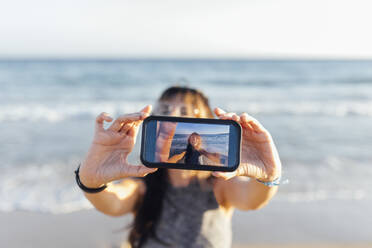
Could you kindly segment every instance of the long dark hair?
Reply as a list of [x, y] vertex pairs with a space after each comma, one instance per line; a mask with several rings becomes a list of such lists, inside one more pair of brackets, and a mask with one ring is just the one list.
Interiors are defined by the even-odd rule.
[[[146, 191], [142, 199], [137, 204], [137, 210], [135, 214], [133, 225], [129, 235], [129, 241], [132, 248], [139, 248], [143, 246], [149, 237], [153, 237], [164, 244], [159, 237], [157, 237], [155, 232], [157, 223], [158, 223], [162, 209], [163, 199], [168, 185], [167, 181], [168, 174], [166, 169], [159, 169], [155, 172], [149, 174], [143, 179], [146, 186]], [[175, 86], [167, 89], [163, 92], [159, 100], [160, 101], [168, 101], [179, 97], [191, 108], [199, 110], [196, 117], [209, 118], [213, 118], [213, 114], [207, 98], [200, 91], [186, 87], [181, 87]]]
[[143, 198], [139, 203], [137, 212], [135, 214], [134, 224], [129, 236], [129, 242], [133, 248], [142, 247], [148, 238], [150, 236], [154, 237], [161, 242], [161, 239], [156, 236], [155, 230], [155, 226], [159, 219], [162, 208], [162, 200], [164, 196], [167, 186], [167, 174], [166, 169], [160, 168], [156, 172], [148, 174], [144, 179], [146, 187], [146, 192]]
[[198, 151], [191, 145], [191, 144], [190, 140], [192, 136], [198, 136], [200, 139], [201, 137], [198, 133], [194, 132], [193, 133], [189, 135], [188, 142], [186, 149], [186, 152], [184, 156], [185, 158], [185, 163], [188, 164], [192, 163], [194, 161], [191, 161], [192, 158], [194, 153]]

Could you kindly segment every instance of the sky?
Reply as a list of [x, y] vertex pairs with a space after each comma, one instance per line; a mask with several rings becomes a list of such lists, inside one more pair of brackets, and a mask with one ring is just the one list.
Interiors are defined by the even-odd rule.
[[43, 0], [0, 0], [0, 58], [15, 57], [102, 57], [125, 58], [257, 58], [264, 57], [347, 58], [372, 58], [372, 34], [371, 30], [372, 18], [372, 0], [186, 0], [65, 0], [61, 1]]
[[200, 135], [211, 134], [216, 134], [229, 133], [229, 127], [228, 125], [224, 125], [208, 124], [209, 125], [194, 123], [179, 123], [177, 126], [175, 133], [178, 134], [190, 134], [194, 132], [196, 132], [200, 134]]

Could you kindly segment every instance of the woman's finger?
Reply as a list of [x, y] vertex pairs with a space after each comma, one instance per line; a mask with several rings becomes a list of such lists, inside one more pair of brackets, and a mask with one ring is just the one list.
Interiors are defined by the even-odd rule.
[[222, 109], [218, 107], [214, 109], [214, 113], [219, 117], [224, 114], [227, 114], [225, 113], [227, 112]]
[[113, 166], [111, 171], [110, 169], [110, 174], [105, 177], [107, 179], [104, 181], [108, 182], [130, 177], [143, 177], [150, 173], [156, 172], [157, 168], [150, 168], [146, 167], [143, 165], [133, 165], [125, 163], [122, 164], [114, 165]]
[[254, 129], [250, 124], [248, 121], [246, 116], [248, 115], [245, 113], [244, 113], [240, 115], [240, 123], [243, 128], [248, 129], [252, 131], [254, 131]]
[[100, 131], [104, 129], [103, 126], [104, 121], [111, 122], [113, 120], [107, 113], [103, 112], [97, 116], [96, 119], [95, 123], [95, 127], [97, 131]]
[[220, 119], [225, 120], [233, 120], [238, 122], [240, 121], [240, 117], [236, 114], [232, 112], [228, 113], [226, 113], [219, 116]]
[[145, 119], [149, 114], [150, 116], [150, 114], [152, 110], [152, 105], [146, 105], [140, 112], [144, 114], [145, 115]]
[[254, 178], [267, 178], [269, 168], [265, 165], [261, 166], [256, 165], [249, 162], [242, 162], [241, 164], [236, 171], [237, 171], [237, 174], [241, 176], [246, 176]]
[[231, 112], [228, 113], [222, 109], [217, 107], [217, 108], [214, 109], [214, 113], [221, 119], [230, 119], [238, 122], [240, 121], [240, 117], [235, 113]]
[[228, 180], [236, 176], [236, 174], [237, 176], [236, 171], [230, 172], [222, 172], [214, 171], [216, 172], [212, 172], [212, 175], [216, 177], [221, 178], [225, 180]]
[[147, 105], [139, 112], [123, 115], [117, 118], [113, 124], [109, 127], [109, 130], [117, 132], [120, 131], [125, 124], [126, 123], [141, 120], [143, 120], [149, 116], [152, 110], [152, 106], [151, 105]]
[[116, 132], [120, 131], [124, 124], [131, 122], [132, 122], [145, 119], [146, 118], [148, 114], [143, 112], [136, 112], [138, 113], [134, 113], [123, 115], [117, 118], [114, 122], [108, 129], [109, 130]]
[[258, 132], [266, 132], [266, 129], [254, 118], [246, 113], [243, 113], [240, 118], [243, 125], [248, 125], [252, 127], [253, 129], [254, 130]]
[[157, 168], [149, 168], [143, 165], [135, 165], [127, 164], [126, 166], [125, 175], [121, 175], [127, 177], [127, 176], [138, 177], [143, 177], [150, 173], [156, 172]]
[[125, 136], [126, 134], [127, 136], [127, 132], [132, 128], [133, 124], [133, 122], [128, 122], [130, 123], [125, 123], [121, 128], [119, 131], [120, 134]]
[[127, 131], [127, 135], [132, 137], [136, 137], [136, 135], [137, 135], [140, 123], [141, 122], [133, 122], [131, 128]]
[[232, 120], [236, 121], [237, 122], [241, 121], [240, 120], [240, 116], [238, 116], [238, 115], [234, 113], [232, 116]]

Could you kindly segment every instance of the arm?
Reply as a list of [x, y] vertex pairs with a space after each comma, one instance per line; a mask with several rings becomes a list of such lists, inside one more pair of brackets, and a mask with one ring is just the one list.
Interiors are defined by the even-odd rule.
[[212, 153], [205, 151], [207, 150], [202, 149], [201, 151], [200, 149], [200, 153], [205, 156], [209, 159], [216, 163], [220, 163], [220, 154], [218, 153]]
[[222, 197], [223, 200], [221, 202], [225, 208], [229, 208], [233, 207], [237, 208], [241, 210], [256, 210], [261, 208], [265, 206], [277, 192], [278, 186], [273, 187], [269, 187], [263, 184], [258, 182], [254, 179], [249, 179], [245, 177], [235, 177], [228, 180], [218, 180], [216, 185], [217, 191]]
[[92, 204], [96, 209], [103, 213], [107, 215], [114, 216], [119, 216], [134, 212], [136, 206], [139, 201], [143, 195], [145, 191], [145, 187], [144, 183], [138, 180], [130, 179], [125, 179], [119, 184], [109, 183], [104, 191], [95, 194], [83, 193], [86, 197]]
[[236, 171], [227, 173], [215, 172], [212, 174], [225, 180], [219, 180], [216, 186], [217, 191], [222, 195], [223, 202], [226, 207], [235, 207], [244, 210], [258, 209], [266, 205], [278, 190], [278, 186], [270, 187], [256, 181], [256, 179], [264, 181], [272, 181], [281, 175], [281, 164], [276, 147], [269, 132], [255, 119], [245, 113], [239, 116], [233, 113], [226, 113], [220, 109], [216, 109], [215, 112], [221, 119], [231, 119], [239, 122], [242, 128], [242, 143], [241, 162]]
[[185, 151], [183, 152], [182, 153], [173, 155], [171, 158], [169, 158], [167, 162], [172, 163], [178, 163], [176, 162], [183, 158], [186, 152]]
[[[127, 158], [134, 146], [139, 126], [142, 121], [151, 111], [151, 107], [147, 105], [141, 112], [132, 114], [124, 115], [116, 119], [108, 129], [103, 129], [103, 121], [111, 122], [112, 118], [103, 113], [97, 117], [94, 139], [86, 157], [80, 168], [79, 176], [82, 183], [89, 188], [97, 188], [106, 183], [107, 187], [104, 191], [94, 194], [88, 193], [84, 193], [88, 200], [100, 211], [108, 215], [115, 216], [121, 215], [135, 211], [135, 207], [145, 191], [144, 183], [139, 180], [131, 179], [131, 177], [142, 177], [149, 173], [153, 172], [157, 169], [151, 169], [141, 165], [132, 165], [128, 163]], [[120, 184], [113, 184], [112, 181], [124, 179]]]

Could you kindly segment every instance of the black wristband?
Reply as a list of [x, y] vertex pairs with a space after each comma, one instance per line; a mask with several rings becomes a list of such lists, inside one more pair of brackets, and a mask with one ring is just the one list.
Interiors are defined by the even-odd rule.
[[75, 177], [77, 185], [85, 192], [90, 193], [98, 193], [106, 189], [107, 185], [102, 186], [98, 188], [89, 188], [83, 185], [80, 180], [79, 174], [80, 164], [79, 165], [76, 171], [75, 172], [76, 177], [75, 175]]

